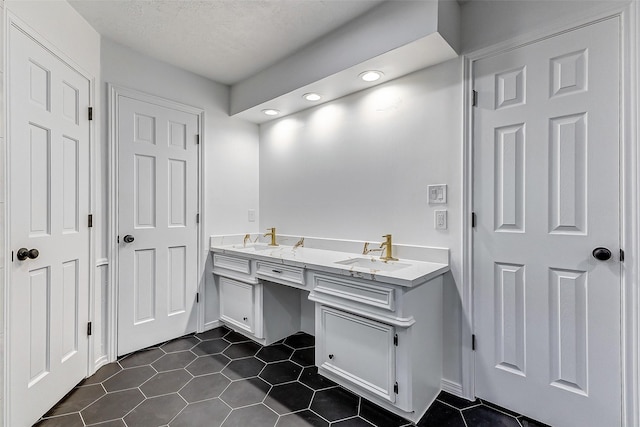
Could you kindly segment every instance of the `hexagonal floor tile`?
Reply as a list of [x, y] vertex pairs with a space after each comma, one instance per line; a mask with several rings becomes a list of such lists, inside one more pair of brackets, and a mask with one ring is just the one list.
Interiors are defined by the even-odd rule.
[[290, 336], [285, 339], [284, 344], [285, 344], [295, 349], [297, 349], [315, 346], [315, 337], [311, 335], [304, 333], [300, 333]]
[[141, 350], [135, 353], [129, 355], [119, 360], [120, 365], [124, 368], [128, 368], [140, 366], [145, 365], [149, 365], [161, 357], [166, 353], [158, 348], [151, 348], [149, 349]]
[[106, 394], [102, 386], [98, 384], [96, 384], [73, 389], [55, 406], [44, 416], [47, 417], [62, 415], [80, 411], [101, 397]]
[[314, 366], [310, 367], [304, 368], [302, 373], [299, 378], [299, 381], [306, 385], [315, 390], [319, 390], [338, 386], [336, 383], [319, 374], [318, 373], [318, 368]]
[[140, 390], [144, 393], [146, 397], [151, 397], [158, 396], [179, 391], [182, 387], [190, 381], [192, 377], [190, 373], [182, 369], [158, 373], [140, 387]]
[[195, 403], [189, 404], [170, 424], [171, 427], [220, 427], [228, 415], [232, 411], [229, 407], [219, 399], [211, 399]]
[[123, 418], [127, 425], [139, 427], [155, 427], [167, 424], [187, 405], [181, 397], [176, 393], [165, 395], [147, 399], [127, 415]]
[[296, 364], [290, 361], [285, 361], [281, 362], [269, 363], [262, 371], [259, 376], [271, 384], [274, 385], [297, 380], [303, 368]]
[[232, 360], [221, 354], [215, 354], [213, 355], [209, 355], [201, 356], [196, 359], [190, 364], [186, 368], [192, 375], [196, 376], [219, 372]]
[[119, 419], [113, 420], [102, 423], [96, 425], [92, 425], [92, 427], [127, 427], [122, 418]]
[[262, 361], [254, 357], [249, 357], [242, 359], [236, 359], [227, 365], [222, 372], [226, 376], [232, 380], [254, 377], [260, 373], [266, 364]]
[[46, 419], [42, 420], [33, 425], [33, 427], [84, 427], [84, 423], [79, 413], [75, 413], [67, 415]]
[[390, 412], [370, 402], [361, 397], [359, 416], [377, 426], [394, 427], [400, 427], [411, 423], [409, 421]]
[[328, 427], [329, 423], [320, 417], [316, 414], [309, 410], [304, 410], [299, 412], [285, 415], [280, 417], [277, 424], [276, 423], [276, 427]]
[[231, 343], [238, 343], [240, 342], [251, 341], [249, 338], [237, 332], [234, 331], [230, 331], [226, 336], [225, 334], [224, 339]]
[[223, 401], [233, 408], [237, 408], [257, 403], [262, 402], [270, 388], [270, 385], [256, 376], [255, 378], [246, 379], [232, 382], [222, 394], [220, 397]]
[[256, 355], [256, 353], [260, 350], [261, 346], [255, 342], [249, 341], [248, 342], [236, 343], [233, 344], [222, 353], [233, 359], [243, 358]]
[[288, 360], [294, 350], [291, 348], [282, 344], [275, 344], [268, 346], [264, 347], [259, 350], [256, 356], [257, 357], [266, 362], [274, 362], [279, 361]]
[[353, 417], [353, 418], [342, 420], [338, 422], [332, 423], [331, 426], [340, 427], [371, 427], [371, 424], [363, 419], [359, 417]]
[[186, 401], [190, 403], [213, 398], [218, 397], [227, 387], [232, 382], [221, 374], [215, 373], [196, 377], [189, 381], [189, 383], [181, 389], [179, 393]]
[[85, 386], [100, 383], [106, 380], [122, 370], [122, 368], [119, 363], [115, 362], [103, 366], [95, 373], [90, 377], [84, 380], [81, 384], [81, 386]]
[[295, 350], [290, 359], [295, 362], [304, 367], [315, 366], [315, 347], [308, 348]]
[[308, 409], [313, 395], [313, 391], [299, 382], [291, 383], [275, 386], [270, 390], [264, 402], [269, 407], [276, 412], [281, 415], [306, 409]]
[[201, 340], [207, 340], [221, 338], [228, 334], [230, 331], [230, 329], [224, 326], [216, 328], [194, 335]]
[[153, 376], [156, 372], [152, 367], [148, 365], [126, 369], [119, 372], [104, 382], [103, 385], [106, 391], [110, 392], [128, 389], [140, 386], [142, 384]]
[[204, 341], [195, 346], [191, 351], [199, 356], [221, 353], [230, 346], [230, 343], [222, 339], [214, 339], [212, 340]]
[[191, 335], [172, 340], [162, 345], [161, 349], [168, 353], [179, 351], [189, 350], [201, 342], [199, 339]]
[[223, 424], [223, 427], [274, 427], [274, 426], [279, 416], [262, 404], [255, 405], [235, 410], [228, 417]]
[[192, 362], [197, 356], [190, 351], [181, 351], [178, 352], [167, 354], [156, 361], [151, 365], [159, 372], [167, 371], [171, 370], [184, 368]]
[[87, 425], [99, 423], [120, 418], [124, 416], [144, 400], [143, 394], [137, 389], [132, 389], [116, 392], [108, 393], [86, 408], [81, 413], [82, 417]]
[[325, 419], [331, 422], [351, 417], [358, 415], [359, 402], [360, 398], [340, 387], [326, 389], [328, 390], [317, 391], [311, 404], [311, 409]]

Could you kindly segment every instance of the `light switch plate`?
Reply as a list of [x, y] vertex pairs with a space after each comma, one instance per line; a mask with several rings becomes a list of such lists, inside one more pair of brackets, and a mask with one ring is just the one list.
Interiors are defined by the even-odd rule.
[[248, 211], [248, 221], [251, 222], [255, 222], [255, 210], [251, 209], [249, 210]]
[[428, 185], [428, 204], [447, 204], [447, 184], [439, 184], [437, 185]]
[[437, 230], [446, 230], [447, 228], [447, 210], [435, 210], [434, 212], [435, 228]]

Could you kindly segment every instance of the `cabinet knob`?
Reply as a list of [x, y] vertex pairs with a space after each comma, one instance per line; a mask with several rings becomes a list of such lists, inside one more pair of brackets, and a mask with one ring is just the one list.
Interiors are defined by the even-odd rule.
[[334, 355], [332, 354], [330, 354], [328, 355], [329, 359], [333, 359], [334, 357]]

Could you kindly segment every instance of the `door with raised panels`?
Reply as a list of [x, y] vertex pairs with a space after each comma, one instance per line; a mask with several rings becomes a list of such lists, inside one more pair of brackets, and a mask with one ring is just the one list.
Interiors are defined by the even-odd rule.
[[88, 118], [90, 84], [88, 80], [12, 24], [9, 34], [8, 72], [9, 124], [9, 237], [11, 254], [10, 281], [6, 289], [9, 306], [8, 371], [9, 390], [8, 403], [10, 426], [22, 427], [31, 425], [87, 375], [88, 345], [87, 327], [88, 315], [90, 235], [87, 220], [90, 206], [89, 179], [90, 149], [90, 128]]
[[474, 110], [474, 210], [478, 216], [474, 233], [474, 298], [476, 345], [476, 395], [554, 426], [618, 426], [621, 421], [621, 281], [619, 204], [620, 124], [620, 32], [618, 19], [610, 19], [475, 62], [473, 73], [479, 104]]
[[119, 95], [117, 116], [118, 154], [118, 213], [119, 247], [118, 298], [118, 355], [125, 354], [194, 331], [197, 325], [197, 273], [198, 150], [197, 148], [199, 115]]

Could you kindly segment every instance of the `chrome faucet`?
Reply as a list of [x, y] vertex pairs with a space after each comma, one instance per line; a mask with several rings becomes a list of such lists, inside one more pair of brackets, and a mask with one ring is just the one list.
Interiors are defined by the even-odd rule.
[[266, 229], [270, 231], [269, 233], [264, 234], [264, 237], [271, 236], [271, 243], [268, 245], [271, 246], [278, 246], [278, 244], [276, 242], [276, 228], [274, 227]]
[[385, 242], [381, 243], [380, 247], [385, 248], [385, 252], [384, 256], [381, 255], [380, 259], [384, 260], [385, 261], [397, 261], [398, 259], [393, 257], [392, 252], [392, 234], [388, 234], [383, 236], [385, 238]]

